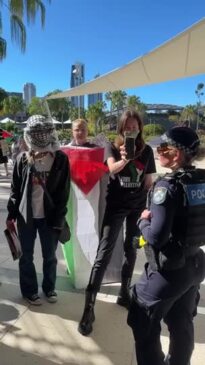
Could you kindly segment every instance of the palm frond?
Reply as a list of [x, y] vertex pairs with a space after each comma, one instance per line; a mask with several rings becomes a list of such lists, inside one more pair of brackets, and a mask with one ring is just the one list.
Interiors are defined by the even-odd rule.
[[44, 26], [45, 22], [45, 7], [42, 1], [40, 0], [27, 0], [26, 3], [26, 9], [27, 19], [28, 23], [33, 22], [34, 24], [36, 16], [38, 10], [40, 9], [41, 21], [42, 28]]
[[12, 41], [15, 41], [20, 47], [22, 52], [25, 52], [26, 46], [26, 30], [24, 25], [22, 21], [16, 14], [12, 14], [10, 18], [11, 30], [11, 37]]
[[13, 14], [18, 15], [19, 18], [22, 19], [23, 19], [24, 11], [24, 0], [9, 0], [9, 9], [12, 15]]
[[1, 37], [0, 38], [0, 61], [1, 61], [5, 58], [6, 58], [7, 45], [6, 40]]

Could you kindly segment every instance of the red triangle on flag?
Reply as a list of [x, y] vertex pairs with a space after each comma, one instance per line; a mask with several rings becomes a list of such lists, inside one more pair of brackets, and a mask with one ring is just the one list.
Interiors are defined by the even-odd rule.
[[84, 194], [88, 194], [92, 189], [95, 185], [108, 170], [107, 166], [105, 166], [103, 162], [104, 156], [104, 148], [91, 148], [69, 147], [63, 147], [62, 149], [68, 156], [70, 164], [71, 174], [71, 178], [74, 183], [79, 187]]

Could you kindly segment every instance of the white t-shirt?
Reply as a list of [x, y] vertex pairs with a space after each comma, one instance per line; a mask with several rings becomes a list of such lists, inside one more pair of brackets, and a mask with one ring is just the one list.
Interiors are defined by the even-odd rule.
[[[39, 182], [37, 176], [36, 178], [34, 173], [32, 179], [32, 206], [33, 218], [45, 218], [44, 206], [43, 202], [44, 196], [44, 192], [43, 188]], [[35, 167], [38, 172], [40, 172], [40, 176], [44, 183], [46, 184], [47, 179], [52, 166], [54, 160], [54, 156], [53, 156], [49, 153], [40, 159], [35, 161]]]

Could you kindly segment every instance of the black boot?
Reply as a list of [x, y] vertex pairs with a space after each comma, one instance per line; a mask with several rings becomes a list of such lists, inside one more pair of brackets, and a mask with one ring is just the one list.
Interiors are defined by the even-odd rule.
[[128, 309], [130, 305], [131, 300], [130, 289], [131, 280], [130, 276], [129, 278], [125, 277], [127, 278], [122, 278], [121, 288], [120, 289], [117, 300], [117, 304], [124, 307]]
[[85, 336], [89, 335], [92, 331], [92, 323], [93, 323], [95, 319], [94, 310], [95, 301], [97, 293], [95, 292], [90, 291], [86, 291], [85, 301], [85, 305], [83, 315], [78, 327], [78, 330], [81, 334]]

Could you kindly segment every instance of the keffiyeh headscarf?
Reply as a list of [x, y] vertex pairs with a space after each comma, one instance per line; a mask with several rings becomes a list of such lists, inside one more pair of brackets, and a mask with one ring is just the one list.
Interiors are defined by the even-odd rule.
[[24, 130], [24, 138], [30, 150], [39, 151], [48, 150], [53, 152], [59, 149], [60, 147], [56, 130], [51, 120], [41, 115], [32, 115], [27, 121], [27, 125], [25, 129]]

